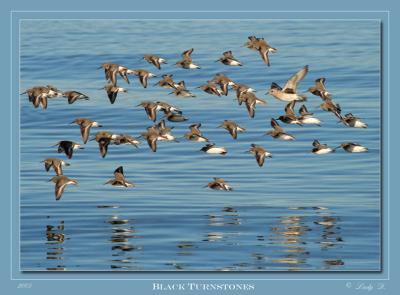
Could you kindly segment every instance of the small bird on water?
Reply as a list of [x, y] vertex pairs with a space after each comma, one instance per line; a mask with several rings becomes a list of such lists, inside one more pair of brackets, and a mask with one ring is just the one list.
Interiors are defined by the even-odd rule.
[[232, 191], [233, 189], [224, 179], [220, 178], [213, 177], [214, 181], [208, 183], [205, 187], [208, 187], [215, 190]]

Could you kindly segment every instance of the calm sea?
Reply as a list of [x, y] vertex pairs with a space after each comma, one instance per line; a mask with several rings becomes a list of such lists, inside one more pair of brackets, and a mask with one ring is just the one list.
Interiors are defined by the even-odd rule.
[[[47, 110], [34, 109], [25, 95], [20, 97], [20, 162], [21, 270], [130, 270], [134, 271], [179, 270], [285, 271], [290, 270], [380, 270], [380, 24], [375, 21], [291, 20], [62, 20], [23, 20], [20, 27], [20, 92], [33, 86], [51, 84], [62, 90], [76, 90], [87, 94], [91, 99], [69, 105], [64, 97], [51, 99]], [[97, 142], [91, 141], [75, 153], [63, 173], [79, 181], [78, 186], [68, 186], [60, 201], [54, 201], [54, 183], [48, 182], [54, 171], [46, 172], [41, 161], [49, 157], [67, 158], [51, 146], [61, 140], [81, 141], [79, 126], [68, 124], [79, 116], [98, 120], [104, 128], [92, 128], [92, 135], [100, 129], [137, 136], [152, 124], [138, 104], [144, 100], [165, 101], [181, 108], [188, 121], [181, 123], [169, 123], [180, 142], [160, 142], [156, 153], [152, 153], [144, 141], [138, 149], [131, 146], [111, 146], [105, 159], [100, 158]], [[320, 98], [309, 94], [307, 108], [323, 121], [321, 126], [282, 126], [297, 139], [292, 142], [279, 141], [263, 134], [270, 129], [270, 119], [283, 113], [285, 104], [265, 94], [272, 81], [283, 85], [288, 78], [306, 64], [311, 70], [298, 87], [303, 93], [320, 77], [326, 77], [328, 88], [345, 113], [351, 112], [365, 121], [369, 127], [365, 129], [350, 128], [338, 123], [336, 117], [319, 109]], [[221, 71], [237, 82], [247, 84], [256, 89], [259, 97], [267, 100], [267, 106], [257, 106], [255, 119], [250, 119], [244, 106], [238, 107], [233, 90], [225, 97], [211, 96], [196, 88], [214, 76]], [[114, 105], [110, 104], [104, 90], [98, 90], [105, 85], [104, 71], [97, 69], [104, 62], [118, 63], [134, 69], [144, 68], [156, 74], [145, 90], [132, 75], [130, 86], [120, 79], [119, 85], [128, 88], [128, 93], [119, 94]], [[203, 134], [213, 142], [228, 149], [227, 156], [203, 154], [200, 150], [202, 143], [190, 142], [182, 138], [189, 125], [201, 121]], [[339, 150], [335, 153], [320, 156], [310, 153], [314, 138], [333, 147], [345, 142], [356, 142], [368, 147], [369, 153], [352, 154]], [[196, 98], [181, 98], [169, 95], [169, 90], [153, 86], [163, 74], [173, 74], [176, 81], [184, 80]], [[265, 66], [257, 52], [243, 47], [249, 35], [265, 37], [279, 52], [270, 55], [271, 67]], [[103, 185], [122, 164], [127, 180], [135, 182], [136, 188], [124, 189]], [[246, 152], [252, 143], [260, 144], [274, 155], [259, 169], [254, 157]], [[248, 130], [234, 141], [224, 129], [216, 128], [225, 119], [233, 119]], [[195, 48], [192, 58], [202, 69], [189, 71], [175, 67], [182, 51]], [[235, 189], [231, 192], [214, 191], [204, 187], [213, 177], [222, 177]], [[231, 68], [215, 61], [228, 49], [245, 65]], [[169, 62], [159, 70], [141, 59], [145, 53], [159, 54]]]

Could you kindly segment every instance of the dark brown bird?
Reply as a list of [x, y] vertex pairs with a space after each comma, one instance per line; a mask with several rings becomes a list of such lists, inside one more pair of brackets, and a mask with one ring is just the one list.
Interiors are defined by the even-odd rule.
[[68, 99], [68, 103], [71, 104], [78, 100], [89, 100], [89, 97], [86, 95], [77, 91], [65, 91], [67, 92], [63, 92], [62, 96], [67, 98]]
[[62, 175], [58, 176], [54, 176], [52, 179], [48, 180], [51, 181], [55, 183], [55, 195], [56, 201], [60, 200], [62, 195], [64, 191], [66, 186], [69, 184], [77, 185], [77, 181], [66, 176]]
[[224, 52], [222, 57], [221, 58], [217, 60], [226, 65], [233, 66], [242, 66], [242, 63], [234, 57], [232, 51], [227, 51], [225, 52]]
[[214, 176], [214, 181], [208, 183], [205, 187], [208, 187], [215, 190], [231, 191], [233, 190], [231, 186], [226, 183], [224, 179], [220, 178], [215, 178]]
[[295, 139], [294, 136], [284, 132], [284, 130], [278, 123], [275, 119], [271, 119], [271, 125], [273, 129], [265, 134], [270, 135], [274, 138], [275, 138], [287, 141], [288, 140], [293, 140]]
[[138, 106], [142, 106], [144, 109], [149, 119], [155, 122], [157, 118], [157, 112], [158, 104], [154, 102], [150, 101], [144, 101], [137, 105]]
[[70, 164], [60, 159], [56, 158], [48, 158], [41, 162], [43, 162], [44, 163], [46, 171], [49, 171], [52, 166], [57, 176], [63, 175], [62, 166], [70, 166]]
[[223, 95], [227, 96], [228, 94], [228, 90], [229, 86], [232, 86], [236, 84], [229, 78], [223, 74], [221, 73], [217, 73], [213, 79], [212, 81], [220, 86], [221, 90]]
[[202, 89], [205, 92], [214, 95], [221, 96], [222, 92], [223, 94], [222, 90], [219, 89], [216, 83], [210, 80], [211, 81], [207, 81], [207, 83], [200, 86], [198, 88]]
[[73, 154], [73, 151], [79, 149], [83, 149], [85, 148], [75, 142], [69, 141], [60, 141], [54, 146], [58, 146], [58, 153], [60, 153], [64, 152], [68, 158], [69, 159], [71, 159]]
[[162, 74], [162, 79], [155, 84], [154, 85], [154, 86], [158, 86], [169, 89], [174, 89], [177, 87], [177, 83], [175, 83], [172, 77], [174, 76], [171, 74], [164, 74], [163, 76]]
[[267, 151], [262, 147], [258, 145], [254, 144], [251, 144], [251, 147], [249, 151], [251, 154], [255, 155], [257, 163], [258, 163], [259, 167], [262, 167], [265, 161], [265, 158], [271, 158], [272, 156], [272, 154]]
[[133, 70], [133, 73], [137, 76], [138, 76], [140, 82], [144, 88], [147, 88], [148, 83], [148, 79], [153, 77], [157, 77], [154, 74], [146, 70], [142, 69], [136, 69], [138, 70]]
[[127, 181], [125, 178], [122, 165], [114, 171], [114, 178], [107, 181], [105, 184], [111, 184], [112, 186], [125, 187], [132, 187], [136, 186], [132, 183]]
[[91, 127], [103, 127], [96, 121], [95, 121], [85, 118], [76, 118], [71, 124], [75, 123], [76, 124], [80, 126], [81, 137], [82, 137], [84, 144], [86, 144], [89, 138], [90, 130]]
[[159, 69], [161, 69], [161, 64], [167, 64], [166, 60], [156, 55], [152, 55], [146, 54], [148, 55], [144, 55], [143, 59], [157, 67]]
[[111, 104], [114, 104], [117, 97], [117, 94], [120, 92], [125, 92], [126, 94], [127, 90], [126, 89], [121, 87], [115, 86], [111, 84], [105, 86], [101, 89], [105, 89], [106, 91]]
[[229, 132], [233, 139], [237, 139], [237, 132], [245, 132], [246, 130], [246, 129], [240, 126], [235, 122], [230, 120], [224, 120], [224, 122], [219, 126], [218, 127], [226, 129]]
[[315, 86], [309, 88], [308, 91], [313, 94], [317, 96], [321, 97], [322, 100], [328, 99], [332, 99], [332, 95], [326, 90], [325, 83], [326, 79], [324, 78], [319, 78], [315, 80]]

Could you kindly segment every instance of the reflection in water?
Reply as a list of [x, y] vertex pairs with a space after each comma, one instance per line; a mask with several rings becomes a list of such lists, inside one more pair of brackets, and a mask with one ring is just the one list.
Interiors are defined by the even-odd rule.
[[[297, 210], [296, 214], [287, 216], [281, 216], [271, 228], [271, 234], [269, 238], [270, 244], [274, 246], [278, 246], [278, 249], [274, 248], [274, 252], [279, 253], [283, 253], [278, 258], [272, 259], [272, 263], [285, 266], [290, 270], [304, 269], [310, 256], [310, 250], [315, 243], [319, 244], [322, 251], [328, 251], [331, 249], [341, 247], [343, 242], [340, 226], [338, 224], [339, 220], [328, 208], [322, 207], [293, 207], [288, 210]], [[333, 266], [339, 266], [344, 265], [343, 259], [336, 257], [329, 257], [326, 259], [324, 255], [321, 262], [324, 268], [329, 269]], [[259, 241], [264, 239], [260, 234], [257, 238]]]
[[60, 224], [55, 226], [53, 225], [46, 225], [46, 244], [47, 248], [46, 255], [46, 259], [54, 261], [56, 265], [52, 267], [47, 267], [47, 270], [51, 270], [58, 271], [66, 270], [63, 260], [64, 249], [63, 245], [65, 240], [64, 227], [64, 221], [60, 221]]
[[[225, 207], [220, 211], [223, 213], [209, 214], [207, 215], [208, 223], [209, 228], [210, 226], [210, 231], [206, 233], [206, 235], [203, 241], [208, 242], [216, 242], [222, 240], [226, 242], [229, 237], [235, 236], [239, 234], [238, 231], [232, 231], [226, 232], [228, 231], [223, 230], [228, 227], [232, 227], [236, 228], [236, 226], [241, 225], [241, 220], [238, 213], [237, 209], [230, 207]], [[213, 227], [221, 227], [221, 230], [216, 231]]]
[[113, 216], [106, 221], [111, 225], [111, 234], [110, 241], [112, 244], [111, 248], [112, 250], [111, 269], [126, 270], [133, 270], [134, 258], [130, 253], [133, 251], [140, 250], [140, 247], [135, 246], [131, 243], [131, 239], [138, 238], [130, 220], [126, 219], [122, 219], [117, 216]]
[[305, 223], [304, 216], [298, 215], [292, 215], [288, 216], [283, 216], [278, 219], [276, 224], [271, 227], [271, 234], [269, 238], [270, 244], [280, 246], [274, 252], [284, 254], [278, 254], [278, 258], [272, 259], [272, 263], [275, 264], [287, 266], [289, 270], [294, 270], [306, 263], [309, 253], [306, 249], [306, 239], [307, 233], [311, 230]]
[[[321, 233], [320, 238], [318, 242], [320, 245], [321, 250], [325, 251], [342, 247], [343, 243], [343, 239], [341, 233], [341, 229], [338, 224], [340, 220], [339, 218], [335, 217], [328, 211], [323, 213], [319, 217], [314, 223], [320, 227]], [[344, 261], [338, 257], [332, 258], [331, 257], [322, 261], [326, 269], [333, 269], [331, 268], [344, 265]]]

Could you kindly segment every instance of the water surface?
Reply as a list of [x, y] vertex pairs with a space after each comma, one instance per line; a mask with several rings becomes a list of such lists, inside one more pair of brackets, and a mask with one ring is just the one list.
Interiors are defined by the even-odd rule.
[[[129, 270], [133, 271], [174, 270], [292, 271], [307, 270], [380, 270], [380, 24], [374, 21], [204, 20], [190, 21], [176, 20], [25, 20], [21, 22], [20, 67], [21, 91], [36, 85], [54, 85], [63, 90], [79, 90], [91, 98], [68, 105], [64, 98], [51, 99], [47, 110], [34, 109], [25, 96], [20, 97], [20, 139], [21, 270]], [[228, 148], [227, 156], [206, 155], [198, 151], [203, 144], [185, 141], [159, 143], [158, 153], [152, 153], [145, 142], [137, 149], [130, 146], [110, 146], [107, 158], [101, 159], [96, 142], [91, 141], [75, 153], [64, 173], [79, 182], [78, 187], [68, 186], [60, 202], [55, 201], [53, 184], [48, 182], [54, 171], [47, 173], [40, 161], [48, 157], [67, 158], [51, 146], [60, 140], [81, 142], [79, 126], [68, 124], [79, 116], [101, 121], [105, 130], [137, 136], [153, 123], [146, 118], [144, 110], [136, 105], [143, 100], [162, 100], [180, 107], [189, 121], [182, 123], [170, 123], [176, 136], [182, 137], [191, 123], [201, 122], [203, 134], [217, 144]], [[334, 116], [319, 109], [320, 99], [310, 94], [306, 106], [323, 121], [322, 126], [283, 126], [297, 138], [294, 142], [277, 141], [263, 134], [270, 129], [270, 119], [282, 114], [285, 104], [264, 94], [272, 81], [283, 85], [288, 77], [308, 63], [311, 70], [299, 87], [304, 92], [316, 78], [326, 77], [328, 88], [345, 113], [350, 112], [362, 118], [370, 127], [360, 130], [339, 125]], [[102, 88], [105, 83], [103, 71], [97, 69], [102, 62], [116, 62], [132, 68], [144, 68], [158, 75], [171, 73], [176, 81], [184, 80], [197, 97], [188, 99], [167, 95], [171, 91], [152, 86], [159, 78], [152, 79], [147, 89], [142, 88], [136, 78], [132, 76], [130, 86], [121, 80], [120, 85], [128, 89], [128, 93], [119, 95], [115, 104], [111, 105]], [[268, 106], [257, 106], [255, 119], [250, 119], [244, 106], [238, 107], [232, 90], [227, 97], [211, 96], [195, 88], [221, 71], [237, 82], [247, 84], [258, 90], [256, 95], [268, 101]], [[357, 142], [369, 148], [368, 154], [350, 154], [342, 151], [322, 156], [310, 154], [314, 138], [333, 147], [343, 142]], [[270, 56], [272, 67], [264, 65], [258, 53], [242, 46], [250, 35], [263, 36], [279, 51]], [[124, 167], [126, 178], [137, 185], [132, 190], [103, 186], [120, 164]], [[261, 169], [253, 157], [246, 153], [251, 143], [261, 144], [274, 155]], [[202, 69], [190, 71], [174, 67], [182, 51], [194, 47], [192, 58]], [[235, 142], [226, 131], [217, 127], [225, 119], [235, 120], [247, 129]], [[223, 177], [235, 189], [231, 193], [203, 188], [213, 177]], [[214, 61], [227, 49], [243, 62], [243, 67], [228, 67]], [[158, 54], [169, 61], [160, 71], [140, 58], [146, 53]]]

